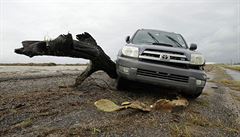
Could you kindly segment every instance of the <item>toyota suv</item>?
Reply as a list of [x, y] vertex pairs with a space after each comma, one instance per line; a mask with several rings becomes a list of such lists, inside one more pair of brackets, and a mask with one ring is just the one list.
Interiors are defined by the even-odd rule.
[[118, 56], [116, 61], [118, 77], [117, 82], [117, 88], [122, 89], [128, 85], [128, 81], [135, 81], [157, 85], [177, 88], [184, 95], [190, 98], [197, 98], [201, 94], [206, 82], [207, 77], [204, 71], [205, 60], [202, 54], [194, 50], [198, 49], [196, 44], [191, 44], [189, 48], [182, 35], [176, 33], [157, 30], [145, 29], [138, 29], [132, 37], [128, 36], [126, 38], [126, 45], [119, 51]]

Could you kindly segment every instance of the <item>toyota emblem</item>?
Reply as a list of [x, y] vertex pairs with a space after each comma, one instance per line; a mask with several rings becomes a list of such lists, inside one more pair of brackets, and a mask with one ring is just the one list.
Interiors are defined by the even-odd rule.
[[163, 60], [168, 60], [169, 59], [169, 55], [165, 54], [162, 54], [160, 58]]

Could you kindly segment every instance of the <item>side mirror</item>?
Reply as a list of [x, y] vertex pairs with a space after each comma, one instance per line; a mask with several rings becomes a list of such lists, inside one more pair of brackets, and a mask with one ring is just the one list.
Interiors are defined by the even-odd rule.
[[189, 49], [193, 51], [197, 49], [197, 44], [192, 43], [191, 45], [190, 43], [190, 48]]
[[130, 43], [130, 36], [127, 36], [125, 40], [127, 42], [125, 43]]

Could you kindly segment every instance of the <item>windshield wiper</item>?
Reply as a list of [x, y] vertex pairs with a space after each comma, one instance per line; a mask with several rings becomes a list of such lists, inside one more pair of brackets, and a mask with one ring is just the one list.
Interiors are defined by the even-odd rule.
[[159, 42], [150, 32], [147, 32], [150, 37], [156, 42], [152, 43], [154, 45], [163, 45], [173, 47], [171, 44], [163, 43]]
[[153, 45], [162, 45], [166, 46], [173, 47], [171, 44], [163, 43], [159, 43], [161, 42], [157, 43], [150, 43]]
[[167, 35], [165, 35], [166, 37], [172, 41], [179, 47], [183, 47], [178, 41], [171, 37]]
[[148, 34], [156, 43], [161, 43], [149, 32], [147, 32]]

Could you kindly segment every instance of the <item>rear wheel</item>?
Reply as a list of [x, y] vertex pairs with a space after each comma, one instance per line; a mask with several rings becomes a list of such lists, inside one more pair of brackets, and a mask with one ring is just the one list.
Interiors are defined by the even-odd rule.
[[189, 99], [195, 99], [201, 95], [203, 90], [203, 88], [197, 88], [196, 90], [191, 92], [192, 93], [187, 92], [189, 93], [183, 92], [183, 94], [184, 96]]

